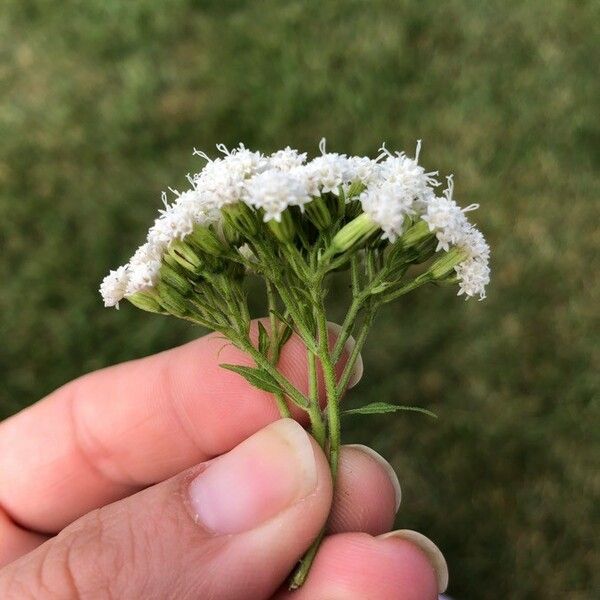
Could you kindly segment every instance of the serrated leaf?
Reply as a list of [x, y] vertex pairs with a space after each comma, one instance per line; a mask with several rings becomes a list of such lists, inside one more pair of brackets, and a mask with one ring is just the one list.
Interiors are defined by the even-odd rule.
[[225, 369], [235, 372], [243, 377], [252, 385], [264, 391], [272, 393], [279, 393], [282, 391], [280, 387], [274, 379], [267, 372], [260, 368], [229, 364], [221, 364], [220, 366]]
[[258, 348], [259, 352], [265, 356], [269, 355], [268, 354], [268, 350], [270, 345], [270, 340], [269, 335], [266, 330], [266, 329], [260, 320], [258, 323]]
[[418, 407], [411, 406], [395, 405], [383, 402], [374, 402], [361, 407], [356, 408], [343, 411], [343, 415], [360, 414], [382, 414], [400, 411], [405, 411], [421, 413], [437, 419], [437, 415], [431, 411]]

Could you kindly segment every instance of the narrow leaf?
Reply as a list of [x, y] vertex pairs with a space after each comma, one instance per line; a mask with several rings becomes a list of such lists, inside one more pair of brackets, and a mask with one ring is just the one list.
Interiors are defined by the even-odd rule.
[[270, 339], [266, 329], [260, 320], [258, 323], [258, 348], [259, 352], [265, 356], [267, 356], [270, 343]]
[[221, 364], [220, 366], [225, 369], [235, 372], [243, 377], [252, 385], [262, 390], [272, 393], [280, 393], [282, 390], [275, 380], [266, 372], [260, 368], [229, 364]]
[[390, 413], [400, 411], [407, 411], [421, 413], [437, 419], [437, 415], [430, 411], [419, 407], [398, 405], [389, 404], [384, 402], [374, 402], [361, 407], [356, 408], [343, 411], [343, 414], [347, 415], [356, 414], [379, 414]]

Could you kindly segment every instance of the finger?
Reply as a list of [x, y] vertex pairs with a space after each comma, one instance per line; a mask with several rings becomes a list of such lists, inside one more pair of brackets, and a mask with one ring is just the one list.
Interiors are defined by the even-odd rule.
[[331, 504], [332, 488], [328, 464], [320, 448], [296, 421], [285, 419], [269, 425], [227, 454], [190, 471], [85, 516], [38, 549], [0, 571], [0, 597], [80, 597], [153, 598], [218, 598], [222, 600], [245, 598], [260, 599], [270, 597], [323, 526]]
[[[400, 485], [397, 477], [389, 463], [373, 450], [365, 446], [357, 445], [350, 445], [341, 447], [338, 476], [332, 509], [329, 516], [327, 528], [330, 533], [357, 531], [377, 535], [391, 530], [400, 501]], [[11, 562], [45, 541], [46, 537], [26, 531], [13, 524], [6, 517], [5, 522], [0, 519], [0, 561], [0, 566]]]
[[296, 591], [290, 592], [284, 589], [276, 596], [277, 600], [311, 600], [317, 598], [332, 600], [437, 600], [438, 594], [446, 590], [448, 577], [446, 564], [440, 551], [431, 541], [416, 532], [401, 531], [384, 537], [374, 538], [366, 534], [352, 533], [334, 535], [324, 539], [305, 584]]
[[[250, 386], [242, 377], [218, 366], [223, 363], [252, 365], [251, 359], [219, 336], [212, 334], [173, 350], [92, 373], [68, 384], [37, 404], [0, 424], [0, 503], [15, 522], [27, 528], [46, 533], [56, 532], [86, 512], [135, 492], [144, 487], [167, 478], [192, 465], [227, 451], [278, 416], [272, 395]], [[300, 338], [292, 336], [282, 351], [279, 368], [301, 391], [307, 388], [306, 348]], [[338, 366], [338, 375], [345, 361], [343, 357]]]
[[365, 532], [375, 536], [391, 530], [401, 500], [401, 490], [398, 478], [390, 464], [381, 456], [371, 448], [361, 445], [346, 445], [341, 448], [339, 467], [332, 509], [328, 522], [328, 533], [349, 532]]
[[9, 517], [0, 508], [0, 568], [20, 556], [32, 550], [46, 541], [46, 537], [26, 530], [13, 523]]

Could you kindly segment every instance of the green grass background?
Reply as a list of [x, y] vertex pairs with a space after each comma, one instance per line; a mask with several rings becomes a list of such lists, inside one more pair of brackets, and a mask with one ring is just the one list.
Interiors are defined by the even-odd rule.
[[476, 218], [493, 248], [493, 279], [487, 302], [463, 302], [449, 289], [423, 289], [386, 310], [377, 321], [365, 356], [366, 376], [353, 393], [355, 403], [379, 400], [424, 406], [440, 414], [438, 423], [417, 415], [348, 418], [344, 439], [369, 443], [387, 455], [399, 472], [405, 494], [397, 525], [421, 530], [438, 542], [451, 566], [451, 592], [456, 598], [589, 599], [600, 589], [598, 534], [600, 515], [598, 364], [598, 194], [600, 190], [599, 52], [600, 3], [562, 0], [500, 1], [354, 1], [4, 0], [0, 8], [0, 414], [5, 417], [83, 372], [166, 348], [199, 335], [186, 325], [125, 308], [118, 312], [103, 309], [96, 290], [108, 267], [122, 263], [141, 240], [160, 203], [159, 192], [168, 185], [184, 186], [184, 175], [201, 164], [190, 155], [193, 146], [211, 150], [216, 142], [244, 143], [268, 151], [288, 144], [315, 152], [321, 135], [335, 151], [374, 153], [384, 139], [390, 147], [412, 150], [417, 138], [424, 139], [423, 163], [456, 176], [456, 196], [462, 204], [481, 203]]

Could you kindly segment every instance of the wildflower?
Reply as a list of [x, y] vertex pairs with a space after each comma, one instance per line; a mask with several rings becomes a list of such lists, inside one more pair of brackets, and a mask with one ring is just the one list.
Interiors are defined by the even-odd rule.
[[[289, 416], [288, 401], [307, 413], [315, 439], [327, 452], [332, 474], [336, 474], [340, 447], [339, 397], [348, 384], [373, 317], [381, 306], [430, 282], [458, 286], [458, 295], [483, 299], [490, 277], [488, 243], [466, 216], [478, 205], [461, 208], [453, 198], [454, 185], [451, 176], [441, 197], [436, 194], [438, 171], [428, 171], [419, 163], [420, 141], [413, 159], [402, 152], [391, 153], [383, 146], [375, 158], [326, 152], [324, 138], [319, 145], [320, 155], [307, 162], [306, 154], [288, 147], [266, 156], [241, 144], [231, 150], [218, 144], [219, 157], [212, 159], [200, 150], [194, 153], [207, 160], [201, 172], [187, 176], [191, 188], [175, 194], [171, 201], [163, 193], [163, 205], [146, 238], [127, 264], [109, 272], [99, 287], [105, 306], [118, 306], [123, 297], [142, 310], [179, 317], [215, 331], [252, 357], [255, 366], [223, 365], [263, 391], [273, 393], [282, 416]], [[330, 273], [348, 273], [347, 288], [352, 297], [337, 343], [332, 348], [327, 342], [326, 302]], [[280, 352], [293, 331], [304, 342], [310, 359], [308, 394], [302, 392], [276, 368]], [[251, 338], [249, 289], [245, 284], [249, 276], [264, 280], [271, 328], [258, 325], [258, 340]], [[340, 375], [335, 371], [348, 338], [360, 328], [356, 344]], [[294, 588], [302, 584], [315, 553], [313, 547], [292, 579]], [[322, 371], [327, 401], [323, 411], [318, 403], [317, 363]], [[389, 412], [391, 406], [378, 403], [382, 411]], [[367, 412], [379, 411], [372, 405]]]
[[264, 211], [264, 222], [274, 220], [280, 223], [283, 211], [292, 206], [297, 206], [302, 209], [304, 205], [311, 200], [305, 181], [297, 176], [296, 172], [287, 172], [271, 169], [258, 174], [248, 180], [245, 186], [244, 201], [251, 206]]
[[103, 280], [100, 286], [100, 293], [104, 301], [105, 307], [114, 307], [119, 308], [119, 303], [125, 296], [129, 280], [129, 276], [126, 264], [125, 266], [119, 266], [116, 270], [111, 270], [107, 276]]

